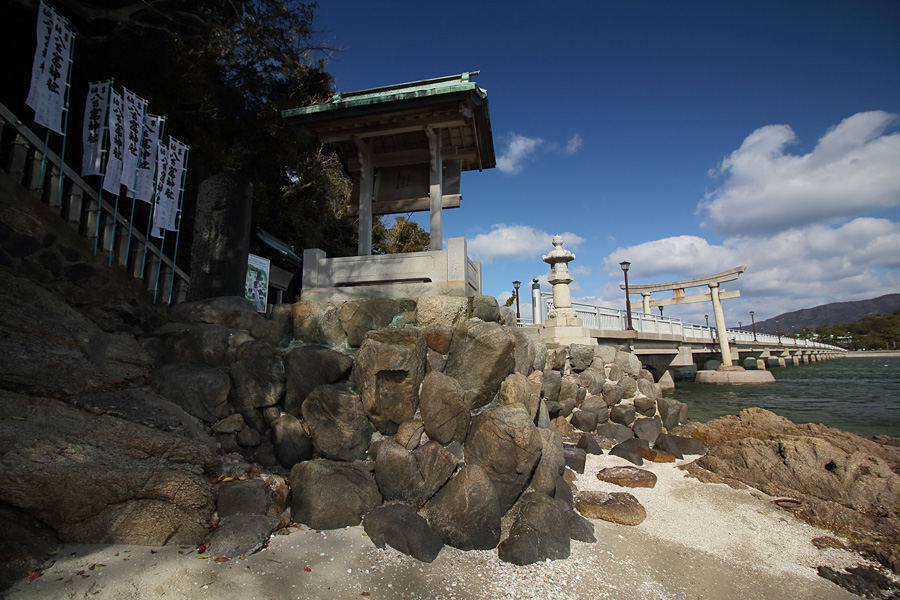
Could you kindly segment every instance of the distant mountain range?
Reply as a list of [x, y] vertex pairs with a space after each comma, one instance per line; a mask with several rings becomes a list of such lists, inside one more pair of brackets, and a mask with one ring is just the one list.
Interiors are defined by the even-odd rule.
[[[832, 303], [782, 314], [763, 321], [756, 321], [756, 332], [776, 334], [776, 321], [778, 322], [777, 329], [784, 334], [798, 332], [804, 328], [811, 328], [836, 325], [856, 322], [866, 316], [890, 314], [900, 309], [900, 294], [889, 294], [877, 298], [861, 301]], [[745, 325], [742, 329], [749, 332], [751, 327]]]

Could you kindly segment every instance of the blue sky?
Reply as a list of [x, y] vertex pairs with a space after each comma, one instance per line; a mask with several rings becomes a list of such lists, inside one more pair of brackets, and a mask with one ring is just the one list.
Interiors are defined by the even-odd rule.
[[[506, 300], [515, 281], [545, 280], [549, 270], [540, 257], [551, 249], [550, 237], [560, 233], [577, 258], [572, 264], [574, 301], [624, 308], [619, 261], [631, 261], [630, 283], [654, 283], [704, 275], [747, 264], [747, 273], [723, 289], [740, 289], [743, 297], [724, 302], [729, 327], [755, 313], [757, 320], [822, 303], [870, 298], [900, 291], [900, 1], [612, 2], [579, 0], [445, 3], [396, 1], [322, 0], [315, 18], [323, 39], [342, 49], [327, 60], [340, 92], [480, 70], [474, 80], [488, 92], [498, 169], [463, 174], [461, 208], [444, 212], [444, 237], [466, 237], [470, 255], [483, 262], [483, 293]], [[701, 323], [710, 306], [699, 304], [665, 308], [665, 315]], [[530, 315], [528, 296], [523, 294], [522, 313]]]

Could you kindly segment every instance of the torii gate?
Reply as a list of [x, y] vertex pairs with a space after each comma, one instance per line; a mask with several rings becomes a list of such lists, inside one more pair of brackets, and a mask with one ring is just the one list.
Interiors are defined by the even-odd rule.
[[[727, 335], [723, 335], [726, 327], [721, 300], [740, 297], [740, 290], [720, 291], [719, 284], [735, 280], [746, 270], [746, 264], [717, 274], [666, 283], [638, 285], [628, 285], [628, 294], [641, 294], [643, 298], [643, 311], [646, 315], [651, 313], [651, 307], [675, 305], [711, 301], [718, 335], [723, 366], [732, 366], [730, 347], [728, 342]], [[685, 296], [685, 289], [705, 285], [709, 287], [710, 293], [693, 296]], [[670, 290], [674, 293], [672, 298], [657, 300], [650, 300], [651, 293]], [[625, 290], [625, 284], [621, 283], [620, 287]]]

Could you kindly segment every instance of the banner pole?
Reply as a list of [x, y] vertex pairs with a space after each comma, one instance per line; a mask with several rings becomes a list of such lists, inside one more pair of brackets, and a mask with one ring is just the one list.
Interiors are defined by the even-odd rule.
[[138, 165], [133, 180], [132, 205], [129, 220], [128, 235], [126, 245], [125, 257], [126, 265], [129, 256], [132, 234], [133, 222], [135, 210], [137, 190], [138, 175], [140, 171], [140, 167], [143, 150], [144, 138], [146, 134], [146, 120], [148, 113], [148, 102], [145, 101], [142, 117], [142, 124], [140, 140], [138, 148]]
[[[96, 257], [98, 249], [100, 225], [102, 212], [102, 198], [104, 189], [103, 186], [106, 174], [106, 168], [108, 161], [108, 148], [104, 147], [104, 142], [108, 142], [109, 133], [108, 116], [102, 122], [103, 132], [101, 135], [101, 163], [100, 184], [98, 190], [98, 199], [97, 216], [95, 230], [94, 256]], [[114, 85], [114, 78], [109, 78], [109, 88], [107, 94], [107, 111], [109, 111]]]
[[74, 61], [74, 47], [75, 35], [74, 31], [70, 29], [72, 38], [69, 47], [68, 65], [65, 89], [63, 111], [64, 113], [62, 139], [62, 146], [60, 156], [60, 181], [57, 187], [57, 196], [56, 207], [62, 207], [63, 176], [63, 167], [65, 164], [65, 156], [67, 137], [67, 131], [70, 106], [71, 81]]
[[[150, 236], [155, 208], [155, 201], [157, 192], [157, 180], [158, 178], [155, 172], [153, 179], [154, 185], [154, 191], [150, 205], [150, 211], [145, 236], [147, 246], [142, 255], [142, 262], [140, 274], [140, 278], [143, 279], [145, 271], [146, 257], [149, 245]], [[164, 136], [166, 117], [161, 115], [159, 129], [159, 140], [158, 144], [162, 144]], [[157, 161], [156, 172], [160, 169], [159, 161]], [[159, 252], [162, 254], [162, 247]]]
[[177, 218], [175, 245], [172, 258], [173, 266], [169, 289], [169, 296], [167, 304], [171, 305], [172, 296], [174, 289], [175, 270], [182, 218], [183, 201], [186, 175], [190, 147], [186, 145], [181, 178]]

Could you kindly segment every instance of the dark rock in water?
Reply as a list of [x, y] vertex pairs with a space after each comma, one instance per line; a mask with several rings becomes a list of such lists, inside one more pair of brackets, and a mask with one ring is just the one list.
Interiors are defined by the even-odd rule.
[[402, 553], [424, 562], [432, 563], [443, 547], [442, 539], [428, 526], [427, 521], [408, 506], [401, 504], [393, 504], [375, 508], [363, 517], [363, 526], [366, 533], [376, 547], [383, 548], [386, 544]]
[[168, 400], [180, 406], [188, 413], [208, 423], [213, 423], [229, 415], [233, 410], [228, 401], [231, 384], [229, 376], [216, 368], [207, 366], [201, 363], [174, 363], [158, 367], [152, 374], [152, 389]]
[[315, 447], [327, 458], [349, 461], [365, 459], [373, 431], [359, 398], [342, 383], [318, 387], [311, 393], [303, 404], [302, 411]]
[[631, 426], [635, 419], [635, 410], [633, 406], [620, 404], [612, 407], [610, 410], [610, 420], [614, 423], [629, 427]]
[[837, 571], [826, 566], [818, 566], [817, 571], [818, 575], [834, 583], [856, 595], [867, 598], [886, 598], [893, 599], [899, 597], [897, 592], [900, 588], [895, 582], [870, 568], [861, 566], [847, 568], [844, 572]]
[[283, 414], [274, 421], [271, 426], [271, 436], [277, 458], [282, 467], [289, 469], [298, 463], [311, 458], [313, 450], [313, 441], [299, 420], [291, 414]]
[[634, 432], [630, 428], [620, 425], [612, 423], [608, 423], [598, 427], [596, 434], [597, 437], [602, 438], [613, 439], [617, 442], [622, 442], [634, 438]]
[[479, 408], [489, 403], [497, 392], [501, 383], [510, 372], [514, 365], [515, 337], [498, 324], [471, 320], [457, 324], [454, 330], [444, 374], [455, 378], [462, 388], [471, 409]]
[[207, 551], [210, 556], [217, 558], [222, 557], [231, 559], [252, 554], [263, 548], [267, 543], [270, 535], [279, 524], [278, 519], [258, 514], [248, 514], [240, 513], [223, 518], [211, 537]]
[[438, 533], [446, 544], [464, 550], [487, 550], [495, 548], [500, 540], [502, 514], [497, 496], [492, 483], [484, 469], [477, 465], [466, 465], [442, 487], [429, 502], [424, 515], [433, 530]]
[[312, 460], [297, 464], [291, 470], [289, 478], [293, 498], [291, 512], [294, 521], [305, 524], [315, 529], [335, 529], [359, 524], [364, 514], [382, 504], [382, 498], [374, 479], [365, 463], [359, 462], [348, 463], [344, 462], [320, 460]]
[[644, 418], [636, 419], [632, 426], [635, 436], [648, 442], [653, 443], [662, 432], [662, 424], [658, 417], [651, 418]]
[[[680, 443], [676, 436], [672, 436], [664, 433], [660, 433], [653, 443], [653, 449], [673, 455], [676, 459], [680, 460], [684, 458]], [[680, 438], [683, 439], [690, 439], [688, 438]]]
[[582, 491], [575, 495], [575, 509], [584, 516], [593, 519], [599, 519], [624, 525], [639, 525], [646, 517], [646, 511], [633, 495], [623, 492], [608, 493], [596, 491]]
[[422, 383], [420, 394], [420, 408], [425, 432], [430, 439], [446, 444], [452, 441], [464, 442], [467, 434], [471, 417], [468, 403], [465, 398], [463, 390], [457, 381], [453, 378], [440, 373], [433, 372], [426, 375]]
[[377, 430], [387, 435], [393, 435], [400, 423], [413, 419], [419, 407], [419, 388], [425, 376], [425, 340], [420, 329], [410, 327], [402, 329], [386, 329], [368, 332], [355, 358], [352, 376], [367, 415]]
[[584, 471], [586, 460], [586, 453], [584, 449], [568, 446], [564, 446], [565, 465], [577, 473], [583, 473]]
[[523, 496], [516, 506], [516, 516], [510, 531], [510, 535], [498, 546], [498, 556], [502, 561], [520, 565], [531, 564], [549, 559], [553, 560], [569, 558], [570, 550], [569, 521], [568, 517], [569, 507], [559, 501], [537, 492], [529, 492]]
[[627, 460], [639, 466], [643, 465], [643, 459], [639, 449], [641, 447], [649, 447], [649, 443], [645, 440], [638, 438], [632, 438], [619, 443], [609, 451], [610, 455], [618, 456]]
[[657, 476], [652, 472], [634, 467], [609, 467], [599, 471], [596, 475], [599, 480], [630, 488], [640, 487], [653, 488], [657, 481]]
[[284, 408], [286, 412], [297, 416], [301, 416], [301, 405], [311, 391], [320, 385], [336, 383], [348, 375], [353, 365], [353, 358], [341, 352], [318, 345], [307, 345], [293, 348], [285, 352], [283, 358], [286, 379], [285, 402]]
[[483, 411], [473, 418], [465, 445], [466, 463], [482, 466], [494, 485], [501, 509], [505, 513], [525, 489], [540, 458], [542, 445], [540, 434], [523, 406], [517, 404], [503, 405]]
[[236, 514], [252, 514], [265, 515], [268, 509], [267, 486], [260, 478], [243, 481], [235, 481], [223, 483], [218, 487], [217, 511], [219, 519]]
[[597, 417], [596, 413], [584, 410], [574, 411], [570, 420], [571, 425], [577, 429], [584, 432], [591, 432], [595, 430], [597, 426]]
[[583, 433], [576, 444], [576, 448], [580, 448], [586, 452], [586, 454], [601, 455], [603, 454], [602, 449], [594, 436], [588, 433]]

